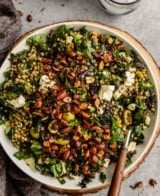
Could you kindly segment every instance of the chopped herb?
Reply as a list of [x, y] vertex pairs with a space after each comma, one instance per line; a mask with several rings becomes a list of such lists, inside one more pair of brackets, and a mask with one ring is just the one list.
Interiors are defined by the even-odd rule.
[[47, 36], [44, 34], [38, 34], [40, 35], [35, 35], [28, 38], [27, 40], [27, 44], [32, 46], [33, 45], [37, 47], [41, 50], [47, 50], [48, 49], [47, 42]]
[[16, 152], [14, 155], [16, 158], [20, 160], [25, 158], [26, 154], [25, 152], [20, 150], [21, 151]]
[[37, 141], [33, 141], [33, 144], [31, 145], [31, 149], [35, 155], [40, 155], [42, 152], [42, 145]]
[[101, 172], [99, 176], [101, 182], [104, 183], [105, 182], [107, 178], [105, 174], [102, 172]]

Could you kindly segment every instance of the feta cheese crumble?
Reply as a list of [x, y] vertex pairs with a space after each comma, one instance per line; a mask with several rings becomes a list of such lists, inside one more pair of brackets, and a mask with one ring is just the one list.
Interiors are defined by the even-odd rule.
[[46, 75], [42, 75], [40, 79], [40, 83], [39, 81], [40, 85], [39, 90], [45, 93], [47, 93], [49, 88], [51, 88], [55, 85], [55, 81], [50, 80], [48, 76]]
[[135, 69], [130, 69], [130, 71], [126, 71], [125, 74], [126, 78], [124, 82], [124, 84], [120, 85], [118, 89], [115, 91], [114, 95], [115, 99], [118, 99], [130, 86], [134, 85], [135, 81], [135, 72], [134, 74]]
[[136, 142], [130, 142], [128, 148], [128, 152], [135, 152], [136, 150]]
[[113, 85], [102, 85], [100, 90], [99, 93], [99, 97], [101, 100], [110, 101], [111, 101], [113, 94], [113, 90], [114, 92], [115, 86]]
[[136, 104], [134, 103], [132, 103], [128, 105], [127, 108], [132, 111], [134, 111], [136, 108]]
[[147, 115], [145, 119], [145, 123], [147, 126], [150, 125], [151, 118]]
[[135, 80], [135, 73], [134, 72], [126, 71], [125, 74], [126, 75], [125, 86], [132, 86], [134, 84]]
[[118, 99], [127, 89], [128, 88], [124, 85], [120, 85], [118, 89], [115, 91], [114, 95], [115, 99]]
[[18, 98], [10, 100], [7, 100], [7, 102], [16, 108], [19, 108], [24, 106], [26, 102], [25, 103], [25, 99], [23, 95], [20, 95]]
[[109, 167], [110, 159], [106, 158], [105, 157], [103, 166], [106, 168], [108, 168]]

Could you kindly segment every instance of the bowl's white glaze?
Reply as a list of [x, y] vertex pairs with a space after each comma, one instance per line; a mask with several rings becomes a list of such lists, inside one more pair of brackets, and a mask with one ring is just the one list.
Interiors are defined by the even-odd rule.
[[[153, 83], [155, 87], [157, 99], [157, 108], [156, 115], [151, 117], [151, 124], [149, 128], [145, 132], [145, 139], [144, 144], [137, 147], [137, 152], [133, 158], [133, 162], [130, 166], [126, 168], [124, 173], [124, 177], [126, 177], [137, 168], [147, 155], [153, 145], [155, 140], [159, 133], [160, 125], [160, 76], [158, 68], [155, 62], [151, 56], [147, 51], [137, 40], [127, 33], [119, 29], [101, 24], [95, 22], [83, 21], [72, 21], [68, 22], [63, 22], [39, 28], [28, 33], [27, 33], [19, 39], [11, 51], [13, 54], [20, 51], [27, 47], [26, 44], [26, 39], [33, 35], [41, 33], [48, 33], [51, 29], [55, 29], [59, 26], [63, 24], [74, 26], [76, 28], [83, 27], [81, 26], [86, 26], [88, 30], [93, 30], [100, 33], [105, 34], [111, 34], [116, 36], [123, 40], [127, 49], [130, 50], [130, 49], [136, 52], [141, 60], [146, 64], [148, 68], [148, 72], [149, 76]], [[36, 180], [40, 182], [50, 188], [56, 190], [63, 192], [91, 192], [96, 191], [108, 186], [111, 180], [112, 175], [113, 171], [114, 165], [113, 165], [106, 170], [107, 178], [107, 182], [104, 184], [101, 183], [97, 174], [96, 177], [92, 182], [88, 184], [87, 188], [82, 189], [77, 185], [80, 180], [80, 176], [73, 180], [67, 179], [65, 184], [61, 185], [58, 181], [53, 178], [42, 175], [38, 172], [32, 171], [26, 164], [23, 160], [19, 160], [12, 155], [16, 152], [16, 150], [8, 139], [5, 135], [3, 129], [3, 126], [0, 127], [0, 142], [5, 151], [13, 162], [24, 172], [31, 177]], [[3, 73], [10, 64], [9, 59], [10, 53], [9, 53], [0, 70], [0, 81], [3, 81]]]

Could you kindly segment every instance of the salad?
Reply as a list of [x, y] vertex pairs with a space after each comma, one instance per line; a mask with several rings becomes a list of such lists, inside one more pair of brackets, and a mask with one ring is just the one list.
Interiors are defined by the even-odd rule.
[[139, 60], [135, 52], [126, 50], [123, 41], [113, 35], [105, 34], [101, 34], [93, 31], [89, 31], [84, 27], [76, 30], [72, 27], [62, 25], [56, 29], [52, 30], [47, 34], [39, 34], [29, 37], [26, 43], [28, 48], [10, 56], [10, 66], [4, 73], [4, 80], [0, 85], [0, 123], [5, 125], [5, 134], [17, 149], [15, 155], [18, 159], [22, 159], [34, 170], [39, 170], [42, 174], [54, 177], [61, 183], [65, 183], [65, 178], [74, 178], [76, 176], [82, 176], [82, 180], [78, 183], [82, 188], [93, 179], [97, 171], [100, 179], [104, 184], [106, 176], [102, 171], [104, 167], [108, 167], [110, 163], [116, 162], [121, 148], [128, 130], [132, 127], [132, 132], [127, 161], [130, 165], [132, 156], [136, 151], [136, 145], [143, 143], [145, 130], [150, 124], [150, 114], [155, 112], [156, 99], [154, 87], [148, 77], [146, 65]]

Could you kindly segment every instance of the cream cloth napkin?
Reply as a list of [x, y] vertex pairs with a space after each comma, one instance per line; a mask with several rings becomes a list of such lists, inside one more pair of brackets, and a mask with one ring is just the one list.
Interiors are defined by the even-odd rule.
[[[35, 181], [29, 177], [27, 176], [16, 167], [9, 159], [5, 154], [0, 145], [0, 196], [35, 196], [44, 195], [40, 189], [41, 185], [41, 184]], [[7, 52], [10, 48], [18, 36], [19, 36], [21, 28], [21, 22], [19, 14], [16, 10], [11, 0], [0, 0], [0, 66]]]

